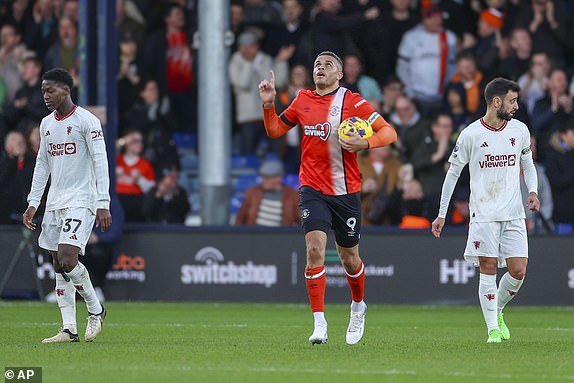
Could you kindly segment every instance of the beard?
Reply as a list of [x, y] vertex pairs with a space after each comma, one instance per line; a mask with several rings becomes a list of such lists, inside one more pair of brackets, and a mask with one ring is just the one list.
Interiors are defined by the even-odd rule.
[[512, 119], [512, 115], [508, 112], [504, 111], [502, 108], [497, 110], [497, 118], [504, 120], [509, 121]]

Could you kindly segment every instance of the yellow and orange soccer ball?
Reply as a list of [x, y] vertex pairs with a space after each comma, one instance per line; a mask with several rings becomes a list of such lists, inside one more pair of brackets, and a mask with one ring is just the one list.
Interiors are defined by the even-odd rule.
[[359, 117], [350, 117], [342, 122], [339, 126], [338, 131], [339, 137], [345, 138], [349, 138], [351, 134], [358, 134], [361, 138], [365, 139], [370, 137], [373, 135], [373, 131], [372, 127], [370, 123], [364, 119]]

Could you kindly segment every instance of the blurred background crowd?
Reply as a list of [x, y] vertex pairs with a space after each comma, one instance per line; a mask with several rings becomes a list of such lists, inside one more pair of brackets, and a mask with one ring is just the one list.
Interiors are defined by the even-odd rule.
[[[276, 107], [279, 112], [288, 106], [301, 88], [313, 89], [310, 71], [316, 54], [327, 49], [336, 53], [345, 61], [343, 86], [359, 93], [397, 129], [399, 140], [391, 146], [359, 153], [359, 164], [363, 178], [363, 225], [395, 226], [406, 229], [427, 229], [436, 214], [448, 158], [458, 134], [467, 124], [482, 116], [486, 108], [482, 94], [485, 84], [498, 75], [517, 81], [522, 88], [517, 118], [529, 125], [538, 173], [542, 213], [527, 216], [530, 232], [567, 234], [573, 232], [574, 206], [569, 200], [574, 194], [574, 1], [563, 0], [230, 0], [230, 28], [235, 38], [230, 51], [229, 75], [232, 104], [232, 224], [274, 226], [299, 224], [297, 195], [300, 142], [299, 129], [293, 129], [279, 141], [266, 139], [257, 85], [273, 68], [277, 87]], [[119, 133], [115, 189], [127, 222], [141, 222], [198, 224], [199, 198], [197, 143], [197, 51], [194, 39], [198, 26], [198, 1], [117, 0]], [[67, 68], [79, 84], [78, 35], [78, 0], [0, 0], [0, 143], [0, 224], [20, 224], [38, 148], [40, 121], [47, 113], [40, 90], [42, 72], [56, 66]], [[462, 176], [456, 188], [447, 225], [468, 226], [468, 176]]]

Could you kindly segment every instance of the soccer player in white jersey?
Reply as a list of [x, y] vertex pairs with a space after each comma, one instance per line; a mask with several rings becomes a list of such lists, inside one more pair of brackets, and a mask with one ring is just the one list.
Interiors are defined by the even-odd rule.
[[86, 341], [93, 341], [101, 330], [106, 311], [97, 298], [87, 270], [78, 260], [78, 255], [83, 253], [95, 221], [102, 231], [107, 231], [111, 224], [108, 165], [105, 142], [100, 121], [91, 113], [73, 103], [70, 94], [73, 84], [72, 78], [66, 70], [57, 67], [43, 74], [41, 88], [45, 104], [52, 113], [43, 119], [40, 126], [40, 148], [38, 152], [27, 209], [23, 215], [23, 223], [29, 230], [34, 230], [36, 226], [33, 219], [49, 177], [51, 181], [38, 245], [50, 252], [56, 273], [56, 295], [64, 326], [54, 337], [44, 339], [41, 343], [79, 342], [76, 322], [75, 291], [79, 293], [86, 302], [88, 310], [88, 320], [85, 336]]
[[[444, 225], [450, 199], [461, 170], [469, 163], [470, 179], [470, 224], [466, 248], [464, 253], [465, 259], [477, 263], [480, 269], [478, 294], [488, 333], [487, 343], [499, 343], [510, 338], [510, 333], [504, 321], [503, 310], [506, 305], [516, 294], [522, 285], [528, 261], [527, 231], [520, 187], [520, 168], [522, 167], [529, 194], [525, 203], [531, 211], [539, 211], [540, 205], [537, 195], [537, 176], [530, 149], [530, 135], [526, 124], [512, 118], [518, 107], [519, 86], [515, 82], [502, 78], [496, 78], [486, 85], [484, 94], [487, 104], [487, 111], [484, 117], [472, 123], [462, 131], [449, 159], [450, 167], [444, 180], [438, 216], [432, 224], [432, 232], [438, 239]], [[507, 271], [502, 277], [497, 288], [497, 267], [507, 267]]]

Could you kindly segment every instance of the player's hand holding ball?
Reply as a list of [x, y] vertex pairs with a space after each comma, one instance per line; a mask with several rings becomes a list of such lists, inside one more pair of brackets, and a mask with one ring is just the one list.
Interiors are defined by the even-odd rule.
[[368, 149], [369, 145], [367, 139], [373, 135], [373, 130], [371, 125], [365, 120], [359, 117], [350, 117], [342, 122], [339, 126], [338, 130], [339, 142], [342, 148], [350, 152], [356, 152], [363, 149]]

